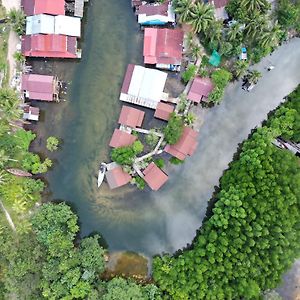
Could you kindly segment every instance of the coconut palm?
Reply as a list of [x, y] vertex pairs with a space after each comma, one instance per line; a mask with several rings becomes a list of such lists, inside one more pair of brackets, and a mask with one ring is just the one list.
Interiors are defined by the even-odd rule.
[[19, 100], [16, 94], [13, 90], [7, 89], [1, 89], [0, 92], [0, 112], [2, 112], [3, 118], [4, 118], [9, 121], [11, 121], [16, 120], [20, 118], [22, 112], [19, 106], [20, 104]]
[[195, 33], [203, 32], [207, 30], [212, 22], [214, 21], [214, 9], [212, 5], [206, 4], [199, 2], [197, 2], [192, 8], [191, 12], [191, 16], [190, 20], [187, 21], [187, 23], [191, 24]]
[[239, 42], [239, 44], [242, 40], [242, 34], [241, 25], [238, 23], [234, 23], [236, 24], [233, 24], [227, 33], [227, 38], [229, 42]]
[[22, 35], [24, 32], [26, 20], [26, 18], [22, 10], [20, 10], [12, 9], [9, 13], [8, 18], [9, 16], [9, 22], [12, 27], [12, 28], [18, 35]]
[[262, 48], [274, 47], [277, 46], [279, 42], [279, 38], [282, 33], [281, 27], [276, 23], [272, 29], [264, 32], [262, 34], [259, 38], [259, 42]]
[[253, 70], [249, 72], [247, 76], [248, 81], [252, 84], [256, 84], [258, 81], [260, 77], [261, 79], [262, 74], [258, 71], [257, 70]]
[[9, 132], [10, 127], [9, 126], [9, 125], [6, 120], [2, 120], [4, 119], [0, 120], [0, 137], [4, 135], [5, 133]]
[[17, 162], [17, 160], [13, 159], [12, 159], [7, 155], [3, 149], [1, 149], [0, 152], [0, 168], [2, 168], [10, 161]]
[[6, 183], [8, 176], [7, 172], [3, 170], [0, 170], [0, 185], [2, 185]]
[[201, 55], [201, 47], [199, 45], [195, 45], [191, 48], [191, 52], [190, 50], [192, 56], [194, 59], [198, 59]]
[[245, 75], [247, 70], [249, 66], [249, 63], [247, 61], [241, 60], [237, 60], [234, 66], [233, 73], [236, 79], [238, 79], [244, 76]]
[[180, 15], [179, 20], [179, 22], [184, 23], [191, 19], [191, 11], [194, 5], [192, 0], [176, 0], [178, 1], [174, 2], [174, 9], [175, 13]]
[[248, 39], [254, 40], [264, 32], [265, 32], [269, 25], [268, 22], [269, 24], [267, 17], [258, 13], [254, 13], [254, 14], [247, 18], [246, 21], [245, 29], [245, 33]]
[[184, 120], [185, 122], [188, 126], [193, 124], [196, 120], [196, 116], [192, 113], [188, 113], [185, 117]]
[[268, 10], [270, 6], [267, 0], [241, 0], [240, 3], [241, 7], [249, 13], [251, 13], [255, 11], [261, 12], [263, 13], [267, 11], [265, 10]]
[[209, 24], [209, 27], [207, 31], [206, 38], [207, 38], [211, 41], [220, 42], [222, 38], [223, 29], [223, 25], [222, 21], [218, 21], [214, 20]]

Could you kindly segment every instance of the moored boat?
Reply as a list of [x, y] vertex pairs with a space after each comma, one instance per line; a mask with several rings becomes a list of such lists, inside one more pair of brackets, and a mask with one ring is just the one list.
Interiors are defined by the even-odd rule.
[[105, 163], [101, 163], [100, 166], [98, 176], [98, 187], [100, 187], [104, 179], [105, 173], [107, 169], [107, 165]]

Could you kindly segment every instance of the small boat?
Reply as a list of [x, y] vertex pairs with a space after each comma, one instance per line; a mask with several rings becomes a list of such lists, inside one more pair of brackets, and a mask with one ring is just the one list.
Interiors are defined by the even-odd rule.
[[18, 169], [10, 168], [11, 169], [6, 169], [6, 171], [13, 175], [21, 177], [32, 177], [32, 174], [26, 171]]
[[100, 166], [98, 176], [98, 187], [100, 187], [104, 179], [105, 173], [107, 169], [107, 165], [105, 163], [101, 163]]

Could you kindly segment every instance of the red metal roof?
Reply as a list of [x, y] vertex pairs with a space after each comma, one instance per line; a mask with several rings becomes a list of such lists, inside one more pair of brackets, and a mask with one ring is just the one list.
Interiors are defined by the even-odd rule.
[[21, 90], [27, 92], [28, 94], [28, 98], [35, 100], [53, 101], [53, 95], [55, 90], [54, 81], [54, 77], [52, 76], [41, 75], [35, 74], [23, 74], [22, 77]]
[[119, 166], [115, 168], [106, 172], [106, 177], [109, 187], [112, 189], [123, 186], [124, 185], [130, 182], [130, 181], [132, 177], [127, 173]]
[[164, 16], [168, 16], [168, 1], [165, 1], [165, 2], [159, 5], [150, 5], [152, 4], [140, 5], [140, 6], [136, 8], [136, 14], [146, 14], [146, 16], [160, 15]]
[[121, 147], [128, 146], [132, 145], [133, 143], [137, 138], [137, 137], [133, 135], [119, 129], [115, 129], [112, 137], [109, 144], [110, 147], [117, 148]]
[[123, 83], [121, 90], [122, 93], [127, 94], [129, 89], [130, 84], [132, 76], [135, 66], [134, 64], [129, 64], [127, 68]]
[[51, 34], [47, 35], [39, 34], [35, 34], [37, 35], [25, 36], [22, 37], [22, 52], [25, 56], [34, 57], [43, 57], [64, 58], [77, 58], [77, 42], [76, 37], [72, 37], [68, 36]]
[[145, 114], [143, 111], [127, 106], [123, 105], [122, 108], [118, 122], [123, 125], [133, 127], [133, 128], [137, 127], [141, 127]]
[[201, 101], [203, 97], [207, 98], [210, 93], [213, 89], [214, 87], [212, 82], [210, 78], [207, 78], [195, 77], [192, 84], [189, 92], [187, 98], [192, 101], [198, 103]]
[[184, 34], [182, 30], [178, 29], [169, 29], [165, 28], [161, 29], [157, 28], [145, 28], [144, 33], [144, 52], [143, 52], [145, 64], [170, 64], [179, 65], [181, 64], [182, 56], [183, 38]]
[[220, 8], [224, 7], [228, 4], [229, 0], [209, 0], [210, 3], [216, 7], [214, 8]]
[[176, 144], [172, 145], [166, 145], [164, 151], [168, 153], [181, 160], [183, 160], [188, 156], [194, 155], [193, 154], [196, 149], [198, 144], [197, 140], [197, 136], [198, 134], [196, 131], [189, 127], [185, 127], [183, 131], [183, 133], [180, 139]]
[[41, 14], [60, 15], [65, 15], [65, 1], [63, 0], [21, 0], [21, 4], [26, 15], [30, 16], [31, 15]]
[[168, 180], [168, 176], [159, 168], [152, 162], [152, 163], [148, 165], [148, 166], [143, 172], [144, 176], [145, 175], [144, 179], [146, 183], [150, 186], [151, 189], [156, 191], [157, 190], [161, 188], [166, 182]]
[[155, 115], [154, 113], [154, 117], [164, 120], [169, 120], [170, 116], [170, 115], [174, 110], [174, 106], [170, 104], [167, 104], [163, 102], [159, 102], [156, 108]]

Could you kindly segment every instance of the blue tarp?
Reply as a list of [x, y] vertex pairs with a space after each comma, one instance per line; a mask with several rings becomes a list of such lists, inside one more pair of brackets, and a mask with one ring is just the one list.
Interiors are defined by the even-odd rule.
[[221, 61], [221, 57], [219, 53], [215, 50], [214, 50], [209, 60], [209, 63], [214, 66], [216, 67], [219, 66], [219, 65]]

